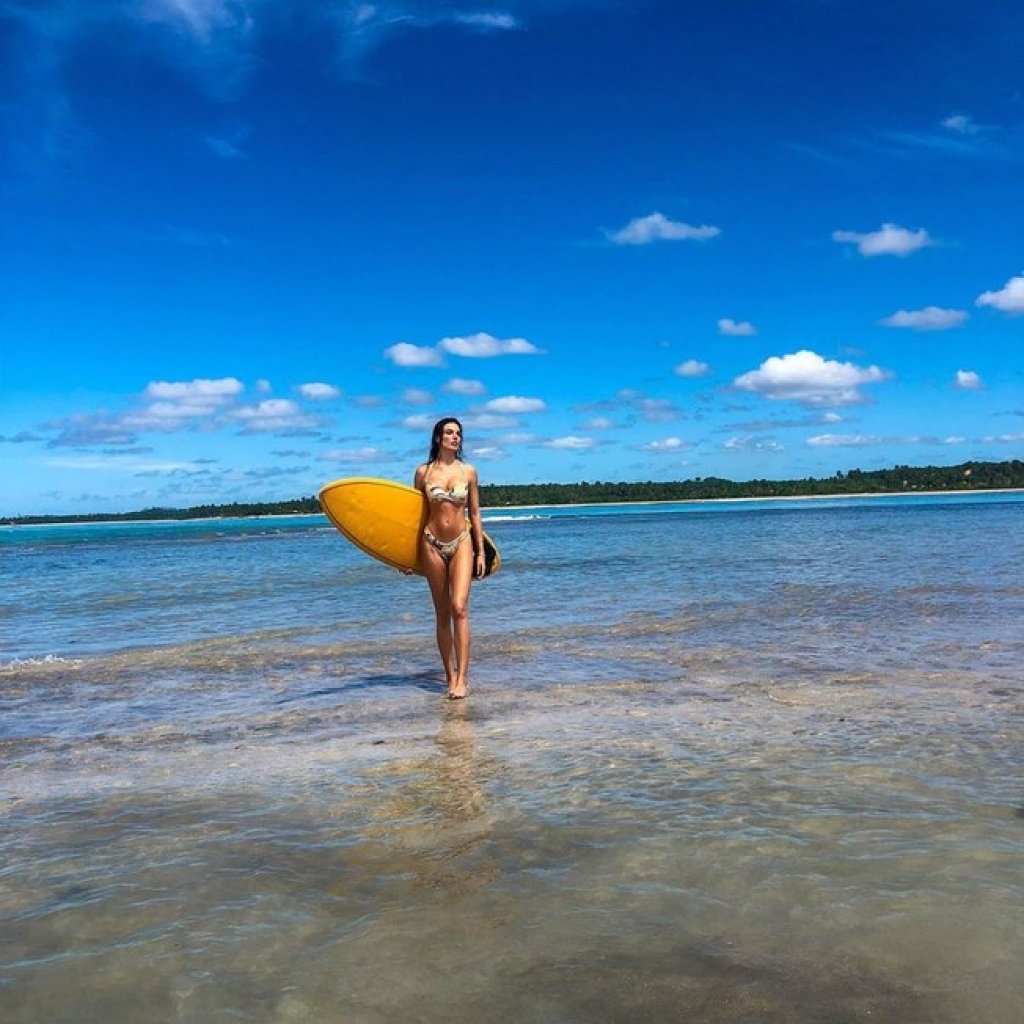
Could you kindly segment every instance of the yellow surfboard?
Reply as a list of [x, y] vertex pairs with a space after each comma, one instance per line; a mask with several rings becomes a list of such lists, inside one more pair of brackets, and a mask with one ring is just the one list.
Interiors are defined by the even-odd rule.
[[[422, 574], [419, 551], [419, 541], [426, 519], [427, 508], [423, 494], [413, 487], [387, 480], [363, 477], [343, 478], [326, 484], [319, 493], [320, 504], [333, 525], [352, 543], [372, 557], [397, 569]], [[490, 537], [484, 534], [486, 576], [495, 573], [500, 566], [500, 556]]]

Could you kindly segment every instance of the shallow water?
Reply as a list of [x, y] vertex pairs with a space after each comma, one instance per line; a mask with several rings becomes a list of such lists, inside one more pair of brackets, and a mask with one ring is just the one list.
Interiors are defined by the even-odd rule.
[[603, 1020], [1017, 1022], [1024, 993], [1024, 719], [1024, 503], [1009, 499], [749, 506], [491, 521], [505, 567], [473, 590], [474, 694], [464, 705], [442, 702], [425, 587], [366, 561], [316, 520], [51, 531], [3, 537], [5, 647], [0, 670], [0, 802], [0, 1020], [7, 1021], [574, 1021]]

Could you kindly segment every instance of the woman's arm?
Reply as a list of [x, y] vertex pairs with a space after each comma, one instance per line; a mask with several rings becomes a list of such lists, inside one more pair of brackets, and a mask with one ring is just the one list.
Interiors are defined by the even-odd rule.
[[484, 550], [482, 522], [480, 511], [478, 475], [475, 469], [470, 465], [467, 469], [468, 485], [468, 509], [471, 532], [475, 554], [474, 574], [476, 578], [482, 578], [486, 570], [486, 562]]

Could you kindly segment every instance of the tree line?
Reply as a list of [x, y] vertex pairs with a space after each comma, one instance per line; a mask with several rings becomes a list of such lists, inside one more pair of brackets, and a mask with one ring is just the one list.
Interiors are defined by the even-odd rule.
[[[910, 492], [1024, 489], [1024, 460], [996, 462], [970, 462], [948, 467], [914, 467], [902, 465], [880, 470], [838, 472], [831, 477], [782, 480], [757, 479], [739, 482], [717, 477], [700, 477], [681, 481], [541, 483], [537, 484], [488, 484], [481, 486], [481, 504], [486, 508], [537, 505], [781, 497], [791, 497]], [[9, 517], [0, 518], [1, 525], [20, 525], [168, 519], [227, 518], [320, 513], [319, 499], [311, 496], [278, 502], [210, 504], [181, 508], [153, 507], [131, 512]]]

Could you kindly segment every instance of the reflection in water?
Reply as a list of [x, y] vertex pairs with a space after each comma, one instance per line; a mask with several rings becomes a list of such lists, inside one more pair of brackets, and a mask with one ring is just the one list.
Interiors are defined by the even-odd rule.
[[441, 709], [441, 724], [435, 739], [436, 750], [432, 754], [390, 763], [378, 772], [397, 783], [386, 797], [378, 801], [372, 811], [372, 822], [363, 832], [364, 838], [384, 845], [383, 856], [401, 858], [414, 886], [454, 893], [479, 889], [498, 875], [498, 865], [490, 849], [493, 830], [487, 804], [486, 777], [493, 772], [493, 759], [478, 757], [472, 724], [473, 706], [465, 702], [447, 702]]

